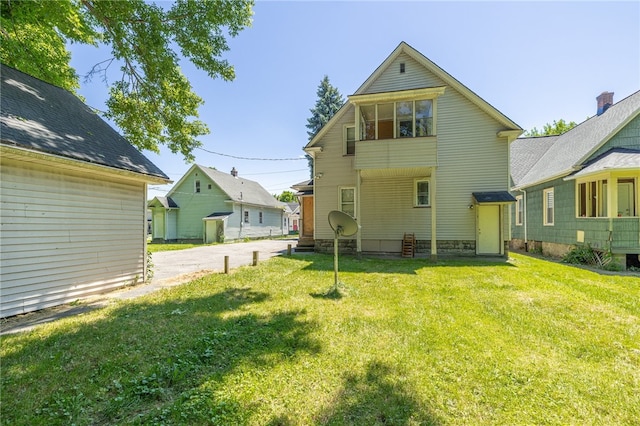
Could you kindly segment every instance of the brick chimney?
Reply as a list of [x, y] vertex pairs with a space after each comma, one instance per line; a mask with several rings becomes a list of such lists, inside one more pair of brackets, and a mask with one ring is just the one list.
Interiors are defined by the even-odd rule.
[[597, 102], [597, 114], [598, 116], [604, 113], [613, 103], [613, 98], [614, 92], [603, 92], [596, 98]]
[[237, 177], [238, 176], [238, 172], [235, 168], [234, 166], [231, 171], [231, 175], [234, 177]]

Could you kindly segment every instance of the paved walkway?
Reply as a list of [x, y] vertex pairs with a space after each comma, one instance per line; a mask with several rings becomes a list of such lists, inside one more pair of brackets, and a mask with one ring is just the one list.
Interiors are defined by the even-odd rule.
[[229, 268], [233, 269], [253, 263], [253, 252], [257, 250], [259, 262], [286, 253], [288, 246], [295, 247], [298, 239], [279, 239], [277, 240], [262, 240], [197, 247], [189, 249], [154, 253], [152, 259], [154, 266], [154, 276], [150, 283], [135, 286], [83, 299], [80, 305], [64, 305], [13, 317], [0, 321], [0, 335], [29, 330], [36, 325], [99, 308], [105, 306], [112, 300], [125, 300], [148, 294], [159, 289], [182, 284], [207, 274], [224, 271], [224, 257], [229, 255]]

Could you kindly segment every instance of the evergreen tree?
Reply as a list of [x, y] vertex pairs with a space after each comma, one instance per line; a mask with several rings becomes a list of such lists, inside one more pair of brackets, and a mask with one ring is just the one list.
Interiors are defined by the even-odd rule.
[[[317, 94], [318, 98], [314, 108], [310, 109], [312, 116], [308, 118], [306, 127], [310, 130], [307, 131], [309, 142], [317, 135], [320, 130], [333, 116], [342, 106], [345, 102], [343, 97], [340, 93], [338, 89], [331, 85], [328, 76], [325, 75], [317, 89]], [[313, 160], [310, 155], [306, 155], [310, 171], [310, 175], [313, 180]]]

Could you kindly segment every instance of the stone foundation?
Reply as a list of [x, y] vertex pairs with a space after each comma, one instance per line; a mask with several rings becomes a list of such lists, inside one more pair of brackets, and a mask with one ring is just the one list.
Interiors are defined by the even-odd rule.
[[[471, 256], [476, 254], [476, 242], [472, 240], [437, 240], [438, 255], [458, 255]], [[356, 254], [357, 246], [356, 240], [338, 239], [339, 253], [352, 254]], [[333, 253], [333, 245], [334, 241], [330, 239], [327, 240], [315, 239], [315, 251], [321, 253]], [[431, 240], [416, 240], [416, 254], [430, 255], [431, 251]], [[508, 243], [505, 241], [505, 254], [508, 250]], [[395, 253], [400, 255], [400, 252]]]

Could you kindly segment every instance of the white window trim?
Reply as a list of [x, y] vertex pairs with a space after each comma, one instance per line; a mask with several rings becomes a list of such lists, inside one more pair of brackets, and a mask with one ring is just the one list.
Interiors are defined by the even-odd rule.
[[354, 152], [355, 150], [355, 143], [358, 139], [357, 135], [355, 134], [356, 128], [355, 124], [345, 124], [343, 128], [343, 155], [346, 156], [350, 156], [355, 155], [355, 151], [354, 154], [348, 154], [347, 151], [347, 139], [348, 131], [347, 133], [348, 128], [353, 128], [354, 130]]
[[354, 196], [353, 205], [354, 215], [354, 219], [357, 212], [357, 208], [356, 203], [357, 200], [356, 187], [352, 186], [339, 186], [338, 189], [338, 210], [342, 211], [342, 207], [343, 203], [342, 198], [342, 191], [346, 189], [352, 189], [353, 191]]
[[243, 212], [243, 224], [246, 225], [250, 225], [250, 211], [246, 209]]
[[195, 179], [197, 180], [194, 180], [194, 193], [201, 193], [202, 187], [201, 182], [199, 179]]
[[[431, 185], [430, 178], [415, 178], [413, 186], [413, 206], [419, 208], [426, 208], [431, 207]], [[428, 182], [428, 204], [418, 204], [418, 182]]]
[[[518, 226], [523, 226], [524, 218], [524, 200], [523, 195], [518, 195], [514, 198], [516, 198], [515, 209], [515, 225]], [[522, 214], [522, 219], [520, 216], [521, 212]], [[521, 207], [522, 204], [522, 209]]]
[[[554, 226], [555, 220], [555, 196], [554, 189], [552, 186], [551, 188], [547, 188], [543, 190], [543, 226]], [[552, 220], [548, 221], [547, 217], [548, 203], [548, 194], [552, 194], [553, 201], [552, 212]]]

